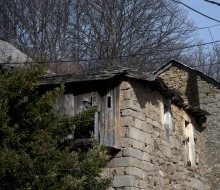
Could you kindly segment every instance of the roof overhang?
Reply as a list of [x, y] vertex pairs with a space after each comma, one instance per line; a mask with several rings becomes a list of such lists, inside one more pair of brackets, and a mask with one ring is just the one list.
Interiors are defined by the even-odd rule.
[[168, 88], [168, 86], [158, 76], [166, 71], [170, 68], [174, 66], [179, 67], [184, 70], [192, 72], [204, 79], [208, 82], [220, 88], [220, 83], [216, 81], [210, 77], [199, 71], [195, 70], [192, 68], [175, 60], [171, 60], [152, 73], [145, 72], [141, 72], [138, 70], [132, 68], [116, 66], [116, 67], [101, 68], [97, 68], [89, 70], [89, 71], [77, 74], [59, 75], [49, 76], [45, 76], [39, 79], [40, 85], [56, 85], [61, 84], [86, 82], [95, 81], [102, 81], [110, 79], [114, 77], [121, 76], [122, 80], [124, 78], [136, 79], [143, 82], [149, 82], [153, 84], [157, 84], [159, 86], [158, 90], [164, 95], [170, 98], [172, 102], [176, 104], [194, 115], [198, 117], [204, 117], [210, 114], [206, 111], [198, 107], [194, 107], [190, 105], [186, 105], [181, 97], [179, 92]]

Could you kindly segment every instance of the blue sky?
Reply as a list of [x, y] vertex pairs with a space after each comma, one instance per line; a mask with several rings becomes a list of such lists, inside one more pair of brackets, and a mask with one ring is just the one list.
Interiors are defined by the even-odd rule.
[[[220, 40], [220, 22], [217, 22], [209, 19], [183, 6], [179, 4], [179, 5], [185, 9], [188, 13], [189, 18], [194, 21], [196, 26], [200, 28], [210, 26], [217, 25], [219, 26], [211, 27], [210, 30], [214, 40]], [[220, 21], [220, 6], [215, 5], [204, 1], [205, 0], [181, 0], [182, 3], [186, 4], [191, 7], [197, 10], [198, 11], [203, 13], [207, 15]], [[201, 30], [197, 30], [198, 36], [201, 39], [205, 42], [211, 42], [212, 40], [210, 33], [209, 33], [208, 29], [205, 29]], [[219, 3], [220, 3], [220, 0], [212, 0]]]

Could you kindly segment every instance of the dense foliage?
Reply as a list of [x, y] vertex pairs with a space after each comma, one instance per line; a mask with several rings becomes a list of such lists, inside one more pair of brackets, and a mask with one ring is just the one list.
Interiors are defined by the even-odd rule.
[[[88, 148], [86, 152], [72, 151], [73, 148], [63, 143], [72, 130], [77, 126], [83, 129], [83, 125], [90, 125], [92, 121], [91, 116], [94, 111], [89, 111], [72, 118], [67, 116], [63, 116], [57, 111], [52, 111], [57, 98], [61, 96], [64, 90], [63, 86], [54, 89], [45, 93], [40, 92], [37, 81], [38, 77], [42, 75], [45, 70], [38, 66], [26, 68], [18, 68], [11, 71], [0, 74], [0, 147], [0, 189], [9, 189], [7, 190], [20, 189], [74, 189], [78, 190], [83, 189], [106, 189], [112, 181], [108, 178], [101, 178], [100, 174], [108, 159], [105, 148], [100, 145], [94, 145]], [[62, 143], [62, 148], [59, 147]]]

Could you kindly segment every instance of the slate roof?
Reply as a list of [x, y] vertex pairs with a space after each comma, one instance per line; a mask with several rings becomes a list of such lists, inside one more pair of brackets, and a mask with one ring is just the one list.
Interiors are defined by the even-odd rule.
[[185, 105], [180, 96], [162, 84], [157, 80], [157, 77], [171, 67], [174, 66], [180, 67], [188, 71], [192, 71], [196, 75], [198, 75], [210, 83], [220, 88], [220, 83], [209, 77], [203, 73], [187, 66], [175, 60], [172, 60], [160, 67], [154, 70], [151, 68], [146, 72], [141, 71], [137, 69], [119, 66], [115, 66], [103, 68], [104, 67], [91, 69], [82, 73], [76, 74], [61, 75], [47, 76], [42, 77], [39, 81], [41, 85], [46, 85], [66, 83], [71, 83], [89, 81], [95, 81], [106, 80], [116, 76], [121, 76], [146, 81], [150, 81], [155, 82], [155, 84], [160, 89], [161, 93], [165, 94], [168, 96], [175, 97], [176, 100], [174, 100], [177, 104], [190, 112], [195, 115], [202, 117], [209, 114], [207, 111], [200, 108], [189, 105]]
[[131, 68], [118, 66], [111, 66], [113, 67], [102, 68], [104, 67], [96, 68], [77, 74], [76, 72], [75, 74], [61, 75], [48, 76], [42, 77], [39, 81], [41, 85], [48, 84], [56, 84], [65, 83], [76, 82], [89, 81], [102, 80], [106, 80], [112, 78], [112, 77], [122, 75], [131, 78], [139, 79], [149, 81], [154, 81], [155, 79], [155, 75], [151, 72], [140, 72], [139, 70]]
[[146, 71], [141, 71], [137, 69], [128, 67], [120, 66], [113, 66], [104, 68], [102, 67], [98, 68], [94, 68], [83, 72], [71, 74], [47, 76], [42, 77], [39, 81], [41, 85], [48, 84], [58, 84], [65, 83], [78, 82], [89, 81], [102, 80], [106, 80], [118, 75], [125, 76], [131, 78], [143, 80], [148, 81], [155, 81], [158, 75], [159, 75], [164, 72], [168, 69], [173, 66], [177, 66], [189, 71], [193, 71], [196, 75], [198, 75], [207, 81], [218, 87], [220, 87], [220, 83], [208, 76], [203, 73], [188, 66], [175, 60], [172, 60], [162, 66], [155, 69], [150, 68], [145, 70], [148, 70]]

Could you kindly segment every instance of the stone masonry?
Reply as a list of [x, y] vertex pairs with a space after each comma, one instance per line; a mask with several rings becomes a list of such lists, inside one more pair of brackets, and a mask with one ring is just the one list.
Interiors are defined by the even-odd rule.
[[[101, 138], [100, 142], [106, 145], [111, 153], [112, 157], [105, 170], [104, 175], [113, 175], [113, 182], [112, 187], [108, 190], [174, 190], [220, 190], [220, 118], [219, 114], [220, 106], [220, 84], [198, 71], [192, 69], [174, 60], [172, 60], [154, 72], [141, 72], [133, 69], [125, 68], [114, 68], [98, 73], [88, 73], [83, 76], [57, 76], [46, 78], [41, 80], [41, 85], [53, 85], [65, 82], [68, 91], [60, 105], [67, 114], [74, 114], [87, 107], [88, 102], [90, 106], [97, 105], [98, 110], [94, 130], [97, 138]], [[94, 101], [92, 93], [96, 93], [99, 101]]]
[[166, 71], [159, 76], [165, 81], [166, 85], [171, 89], [176, 90], [180, 93], [186, 104], [190, 102], [196, 106], [200, 106], [200, 108], [206, 110], [211, 114], [207, 118], [207, 122], [203, 124], [204, 130], [202, 133], [203, 140], [202, 141], [204, 146], [204, 150], [202, 154], [204, 158], [207, 168], [206, 172], [206, 176], [208, 180], [207, 182], [210, 186], [211, 190], [220, 190], [220, 118], [219, 114], [220, 106], [220, 89], [219, 85], [215, 85], [201, 76], [197, 75], [193, 71], [189, 71], [181, 67], [171, 67]]
[[[171, 114], [172, 126], [168, 137], [165, 133], [165, 130], [163, 124], [163, 104], [165, 98], [158, 91], [154, 91], [145, 85], [138, 83], [132, 80], [122, 82], [121, 86], [120, 101], [121, 125], [121, 134], [122, 148], [112, 159], [108, 165], [108, 171], [113, 173], [114, 175], [112, 190], [125, 190], [156, 189], [154, 190], [193, 189], [204, 190], [208, 189], [204, 175], [205, 170], [204, 165], [204, 161], [202, 155], [202, 139], [196, 122], [194, 118], [188, 114], [183, 109], [171, 104]], [[194, 126], [193, 130], [195, 141], [195, 146], [196, 164], [193, 166], [187, 166], [186, 161], [186, 154], [183, 139], [183, 124], [185, 120]]]
[[220, 117], [219, 113], [220, 109], [220, 89], [219, 89], [214, 86], [210, 84], [209, 83], [207, 88], [204, 88], [203, 82], [202, 80], [200, 84], [201, 86], [200, 91], [203, 91], [204, 93], [200, 92], [201, 96], [203, 94], [205, 95], [201, 102], [202, 106], [212, 115], [209, 116], [205, 125], [206, 127], [202, 134], [203, 135], [203, 139], [205, 146], [204, 157], [205, 155], [206, 164], [209, 168], [207, 173], [207, 177], [210, 184], [212, 190], [220, 190]]

